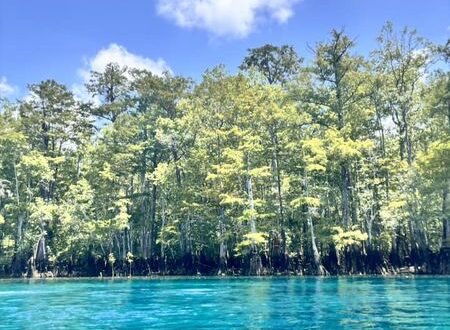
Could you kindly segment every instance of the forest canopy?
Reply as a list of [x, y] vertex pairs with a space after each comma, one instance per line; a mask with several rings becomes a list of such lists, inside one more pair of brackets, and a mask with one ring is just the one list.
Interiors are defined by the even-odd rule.
[[333, 30], [326, 40], [311, 47], [315, 57], [307, 64], [291, 45], [267, 45], [249, 50], [237, 74], [229, 74], [222, 65], [206, 71], [200, 82], [167, 72], [161, 75], [109, 63], [103, 72], [92, 72], [86, 88], [91, 97], [89, 101], [79, 100], [69, 88], [51, 79], [29, 85], [27, 96], [15, 102], [2, 100], [0, 115], [0, 276], [37, 276], [51, 272], [55, 276], [181, 274], [369, 274], [394, 273], [405, 267], [412, 267], [416, 273], [450, 273], [450, 100], [449, 45], [435, 45], [422, 38], [414, 29], [398, 30], [389, 22], [381, 30], [375, 50], [362, 56], [355, 51], [356, 40], [341, 30]]

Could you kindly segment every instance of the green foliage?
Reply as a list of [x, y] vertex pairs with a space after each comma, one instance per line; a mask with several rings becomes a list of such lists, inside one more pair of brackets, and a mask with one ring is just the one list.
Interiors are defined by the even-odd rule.
[[292, 46], [286, 45], [279, 47], [268, 44], [258, 48], [249, 49], [249, 54], [245, 57], [243, 62], [240, 67], [243, 70], [256, 69], [262, 73], [270, 84], [277, 83], [284, 83], [298, 73], [302, 59], [299, 58]]
[[336, 233], [332, 236], [332, 240], [338, 250], [342, 250], [347, 247], [352, 246], [361, 246], [362, 242], [367, 241], [368, 237], [367, 233], [363, 233], [360, 229], [357, 229], [357, 226], [353, 226], [351, 230], [346, 231], [342, 228], [338, 226], [330, 228]]
[[446, 180], [450, 180], [450, 141], [433, 141], [429, 146], [427, 152], [422, 152], [418, 155], [417, 164], [422, 175], [426, 178], [430, 179], [437, 185], [446, 185]]
[[[355, 40], [341, 31], [332, 30], [329, 41], [317, 43], [313, 60], [300, 67], [302, 61], [292, 47], [267, 45], [249, 50], [241, 66], [242, 72], [232, 75], [221, 66], [206, 71], [200, 82], [166, 72], [160, 75], [110, 64], [101, 72], [92, 72], [87, 89], [96, 102], [80, 103], [68, 88], [52, 80], [30, 85], [28, 97], [16, 103], [1, 103], [0, 119], [0, 258], [12, 263], [10, 269], [26, 263], [45, 246], [40, 267], [68, 272], [69, 267], [86, 267], [94, 258], [98, 265], [116, 267], [148, 264], [160, 271], [178, 273], [201, 269], [200, 259], [225, 268], [231, 251], [236, 253], [233, 265], [253, 254], [264, 254], [265, 266], [280, 267], [269, 271], [306, 271], [312, 260], [316, 271], [321, 269], [322, 257], [352, 247], [365, 247], [361, 251], [381, 252], [383, 261], [398, 255], [398, 265], [404, 265], [416, 255], [414, 249], [438, 251], [445, 240], [442, 233], [448, 217], [448, 200], [450, 156], [448, 104], [449, 98], [449, 73], [439, 66], [431, 73], [433, 49], [441, 61], [444, 49], [432, 45], [408, 28], [397, 33], [391, 23], [382, 28], [377, 49], [364, 58], [355, 52]], [[200, 263], [189, 267], [189, 261]]]
[[126, 255], [126, 260], [130, 265], [134, 260], [134, 255], [130, 252], [128, 251]]
[[179, 239], [179, 233], [176, 227], [172, 225], [167, 225], [169, 226], [164, 226], [161, 230], [159, 234], [159, 236], [156, 241], [157, 244], [161, 244], [165, 246], [171, 246], [176, 244]]
[[243, 236], [243, 240], [239, 242], [236, 246], [234, 250], [237, 255], [241, 255], [245, 252], [251, 247], [255, 247], [259, 249], [264, 248], [268, 241], [268, 237], [267, 233], [257, 232], [253, 233], [248, 233], [244, 235]]
[[114, 254], [113, 253], [109, 253], [108, 256], [108, 260], [109, 264], [113, 267], [116, 261], [116, 258]]
[[295, 208], [299, 208], [302, 206], [319, 207], [320, 205], [320, 200], [319, 198], [311, 197], [301, 197], [295, 199], [290, 202], [291, 207]]

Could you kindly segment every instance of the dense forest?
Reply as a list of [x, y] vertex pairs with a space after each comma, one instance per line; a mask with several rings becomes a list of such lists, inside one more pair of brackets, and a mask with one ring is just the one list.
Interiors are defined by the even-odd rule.
[[433, 45], [411, 29], [396, 30], [390, 22], [381, 29], [375, 50], [363, 56], [355, 52], [355, 40], [342, 30], [333, 30], [327, 40], [310, 47], [312, 59], [307, 64], [293, 47], [267, 45], [249, 50], [236, 74], [229, 74], [222, 65], [209, 70], [197, 81], [168, 72], [161, 75], [109, 63], [103, 72], [92, 72], [86, 88], [92, 101], [79, 100], [67, 87], [52, 80], [29, 85], [28, 96], [14, 102], [3, 99], [0, 114], [0, 276], [96, 276], [168, 274], [237, 275], [294, 274], [389, 274], [406, 270], [417, 273], [450, 273], [450, 73], [448, 69], [450, 45]]

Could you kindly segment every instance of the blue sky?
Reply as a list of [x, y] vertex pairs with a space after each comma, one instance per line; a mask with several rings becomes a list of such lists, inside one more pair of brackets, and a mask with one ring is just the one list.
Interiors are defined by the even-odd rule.
[[347, 33], [357, 38], [357, 50], [365, 54], [376, 45], [375, 39], [385, 21], [390, 20], [399, 28], [405, 25], [417, 28], [420, 34], [434, 42], [444, 43], [450, 35], [450, 5], [448, 0], [301, 0], [76, 0], [0, 0], [0, 93], [14, 99], [26, 94], [26, 84], [52, 78], [76, 90], [82, 87], [87, 72], [91, 69], [101, 70], [106, 61], [113, 59], [130, 66], [145, 67], [157, 72], [167, 68], [178, 74], [186, 75], [198, 79], [203, 71], [218, 64], [225, 64], [230, 71], [235, 71], [249, 47], [256, 47], [266, 43], [294, 45], [300, 55], [306, 58], [312, 57], [307, 46], [328, 38], [329, 31], [333, 28], [345, 27]]

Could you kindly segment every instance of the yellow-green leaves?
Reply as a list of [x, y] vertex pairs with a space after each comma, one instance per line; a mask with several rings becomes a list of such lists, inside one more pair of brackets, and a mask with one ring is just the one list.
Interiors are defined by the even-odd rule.
[[59, 156], [55, 157], [48, 157], [48, 163], [52, 165], [53, 166], [61, 165], [65, 160], [65, 156]]
[[263, 244], [267, 243], [268, 235], [265, 233], [259, 232], [255, 232], [257, 233], [249, 233], [244, 235], [244, 237], [245, 239], [255, 243], [256, 244]]
[[29, 153], [29, 154], [22, 156], [18, 167], [21, 172], [25, 175], [32, 178], [39, 180], [51, 180], [52, 176], [52, 173], [49, 162], [49, 159], [38, 151], [34, 150]]
[[160, 186], [167, 182], [168, 179], [171, 174], [174, 170], [172, 166], [170, 166], [170, 164], [164, 162], [160, 162], [162, 163], [159, 163], [154, 171], [151, 176], [152, 181], [157, 185]]
[[358, 140], [358, 141], [348, 138], [344, 138], [340, 132], [336, 130], [328, 130], [326, 133], [326, 137], [328, 142], [331, 154], [340, 159], [345, 160], [349, 160], [361, 157], [363, 152], [371, 149], [374, 145], [373, 141], [369, 140]]
[[418, 157], [417, 162], [421, 174], [430, 179], [436, 184], [441, 185], [446, 185], [446, 180], [450, 180], [450, 140], [448, 141], [436, 141], [432, 142], [426, 152], [421, 152]]
[[6, 236], [1, 240], [1, 244], [2, 248], [6, 250], [14, 247], [15, 243], [14, 238], [13, 240], [12, 236]]
[[261, 166], [263, 167], [259, 167], [251, 169], [248, 173], [251, 177], [257, 178], [261, 178], [268, 177], [272, 175], [271, 170], [272, 169], [268, 166]]
[[122, 197], [115, 202], [116, 212], [117, 212], [115, 217], [114, 218], [115, 227], [116, 225], [119, 230], [129, 229], [129, 220], [131, 216], [128, 211], [128, 205], [132, 203], [127, 199], [123, 197]]
[[388, 229], [393, 230], [398, 226], [402, 224], [402, 223], [407, 217], [409, 213], [407, 207], [408, 202], [405, 195], [401, 194], [393, 194], [390, 201], [387, 201], [387, 203], [381, 207], [380, 214], [384, 224]]
[[50, 222], [52, 221], [56, 211], [57, 211], [57, 206], [51, 203], [45, 202], [42, 198], [38, 197], [32, 205], [31, 203], [30, 210], [31, 212], [30, 217], [33, 221], [37, 223], [46, 222]]
[[111, 266], [113, 266], [115, 264], [116, 260], [116, 258], [114, 254], [113, 253], [109, 253], [108, 256], [108, 261]]
[[309, 172], [324, 172], [326, 169], [326, 167], [320, 164], [309, 164], [306, 166], [306, 170]]
[[305, 197], [300, 197], [295, 199], [290, 202], [291, 207], [295, 208], [299, 208], [303, 206], [315, 207], [319, 207], [320, 205], [320, 200], [319, 198], [311, 197], [303, 196]]
[[357, 246], [361, 246], [362, 242], [367, 240], [368, 236], [366, 233], [361, 232], [361, 230], [356, 228], [358, 226], [353, 226], [350, 231], [346, 231], [342, 228], [337, 226], [331, 229], [336, 233], [332, 237], [333, 242], [338, 250], [343, 250], [345, 247], [354, 245]]
[[243, 240], [236, 245], [235, 251], [237, 255], [238, 255], [242, 254], [245, 250], [252, 246], [260, 247], [264, 247], [267, 243], [268, 241], [268, 237], [267, 233], [261, 232], [257, 232], [255, 233], [248, 233], [244, 235], [243, 236]]
[[175, 226], [173, 225], [167, 225], [167, 226], [162, 227], [160, 232], [156, 241], [157, 244], [161, 244], [167, 246], [169, 246], [176, 243], [179, 238], [179, 232]]
[[241, 197], [231, 194], [220, 194], [220, 199], [221, 197], [220, 204], [221, 205], [226, 205], [230, 206], [235, 205], [245, 205], [245, 199]]
[[303, 140], [301, 144], [303, 149], [302, 158], [305, 163], [305, 167], [307, 172], [322, 172], [326, 170], [326, 166], [328, 161], [327, 156], [327, 152], [324, 141], [322, 139], [314, 138], [310, 138], [312, 139]]
[[132, 254], [129, 250], [126, 255], [126, 261], [130, 264], [134, 261], [134, 257], [133, 252]]
[[103, 168], [100, 172], [100, 176], [104, 179], [109, 181], [113, 181], [115, 178], [115, 177], [112, 171], [110, 163], [106, 162], [105, 162], [103, 166]]

